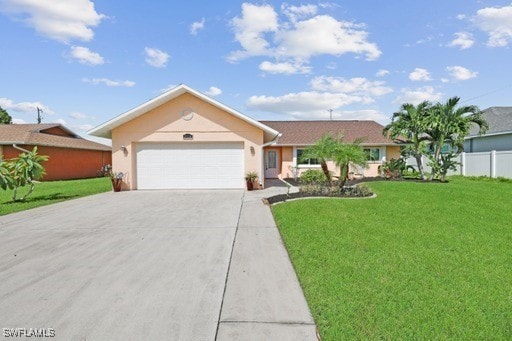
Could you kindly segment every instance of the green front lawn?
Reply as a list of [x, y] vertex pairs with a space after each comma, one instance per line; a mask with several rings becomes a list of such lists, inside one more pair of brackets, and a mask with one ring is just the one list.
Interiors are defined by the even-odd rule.
[[[36, 183], [34, 192], [23, 202], [12, 202], [12, 190], [4, 191], [0, 188], [0, 215], [8, 214], [50, 204], [62, 201], [99, 193], [111, 190], [112, 186], [109, 178], [105, 177], [101, 178], [86, 179], [78, 180], [56, 181]], [[20, 194], [26, 193], [28, 187], [19, 189]]]
[[493, 180], [454, 178], [449, 183], [375, 182], [369, 185], [379, 196], [374, 199], [349, 200], [331, 199], [315, 199], [295, 201], [274, 206], [272, 210], [304, 291], [323, 340], [368, 339], [512, 339], [512, 183]]

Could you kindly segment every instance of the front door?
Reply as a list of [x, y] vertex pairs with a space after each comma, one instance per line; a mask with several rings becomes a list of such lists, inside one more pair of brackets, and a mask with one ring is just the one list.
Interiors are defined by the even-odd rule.
[[278, 152], [275, 150], [266, 150], [265, 153], [265, 178], [278, 178], [279, 173], [278, 168], [279, 161], [278, 158]]

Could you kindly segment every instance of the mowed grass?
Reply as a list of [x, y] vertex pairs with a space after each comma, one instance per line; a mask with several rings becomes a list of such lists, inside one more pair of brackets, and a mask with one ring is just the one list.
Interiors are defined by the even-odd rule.
[[[13, 191], [9, 190], [5, 191], [0, 188], [0, 215], [4, 215], [54, 203], [108, 191], [112, 189], [110, 179], [106, 177], [89, 179], [60, 181], [42, 182], [36, 184], [34, 192], [23, 202], [13, 202], [12, 197]], [[28, 191], [28, 187], [19, 189], [19, 198]]]
[[468, 339], [512, 340], [512, 183], [489, 180], [454, 178], [448, 183], [378, 182], [369, 184], [379, 197], [372, 199], [355, 200], [319, 199], [295, 201], [274, 206], [272, 210], [304, 291], [321, 336], [325, 340], [366, 339]]

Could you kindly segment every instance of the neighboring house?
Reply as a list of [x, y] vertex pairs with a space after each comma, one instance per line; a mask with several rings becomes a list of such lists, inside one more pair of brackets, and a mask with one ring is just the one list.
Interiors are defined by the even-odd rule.
[[60, 124], [54, 123], [50, 124], [0, 124], [0, 154], [6, 159], [16, 158], [22, 151], [16, 147], [26, 150], [32, 150], [34, 146], [38, 146], [38, 154], [50, 156], [48, 161], [43, 164], [47, 173], [42, 180], [56, 180], [89, 178], [98, 176], [98, 172], [104, 165], [111, 164], [111, 147], [84, 139], [74, 133]]
[[[400, 157], [400, 146], [381, 134], [384, 127], [374, 121], [363, 121], [351, 120], [349, 121], [260, 121], [264, 124], [278, 131], [282, 134], [277, 143], [265, 148], [265, 178], [285, 178], [298, 176], [303, 171], [307, 169], [320, 169], [320, 163], [316, 160], [302, 160], [300, 156], [303, 150], [317, 141], [325, 134], [330, 133], [337, 138], [342, 133], [344, 142], [353, 142], [358, 139], [362, 139], [362, 145], [368, 156], [368, 163], [367, 168], [351, 170], [358, 174], [365, 176], [377, 176], [379, 167], [383, 161]], [[338, 175], [340, 170], [330, 161], [327, 166]]]
[[[294, 158], [301, 147], [312, 143], [330, 129], [319, 131], [321, 124], [335, 125], [335, 122], [311, 122], [317, 132], [307, 140], [293, 140], [293, 136], [286, 136], [290, 131], [274, 122], [259, 122], [185, 85], [181, 85], [91, 130], [89, 134], [112, 139], [112, 158], [114, 171], [125, 173], [124, 182], [124, 189], [180, 189], [203, 188], [245, 188], [244, 174], [255, 170], [260, 176], [260, 180], [264, 183], [264, 177], [285, 177], [289, 175], [288, 165], [293, 166]], [[351, 120], [348, 124], [335, 129], [335, 134], [342, 131], [348, 136], [350, 132], [344, 130], [357, 126], [362, 135], [357, 137], [367, 137], [367, 147], [379, 149], [379, 155], [374, 154], [379, 161], [387, 155], [398, 155], [398, 147], [388, 140], [381, 137], [383, 127], [373, 122], [356, 123]], [[370, 134], [364, 131], [364, 127], [373, 129]], [[268, 170], [275, 165], [275, 172], [271, 174]], [[309, 126], [309, 122], [302, 122], [303, 126]]]
[[471, 130], [469, 135], [465, 138], [464, 149], [466, 153], [493, 151], [503, 151], [512, 150], [512, 107], [491, 107], [483, 111], [483, 115], [489, 126], [489, 130], [484, 134], [480, 136], [478, 134], [478, 127], [474, 126]]

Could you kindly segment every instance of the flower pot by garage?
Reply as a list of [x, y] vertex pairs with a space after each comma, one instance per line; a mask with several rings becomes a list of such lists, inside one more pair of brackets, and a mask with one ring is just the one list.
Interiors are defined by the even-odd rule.
[[254, 190], [253, 189], [253, 182], [251, 180], [247, 180], [246, 182], [247, 186], [247, 190], [250, 191]]
[[116, 178], [112, 179], [111, 179], [114, 192], [120, 192], [122, 187], [122, 179]]

